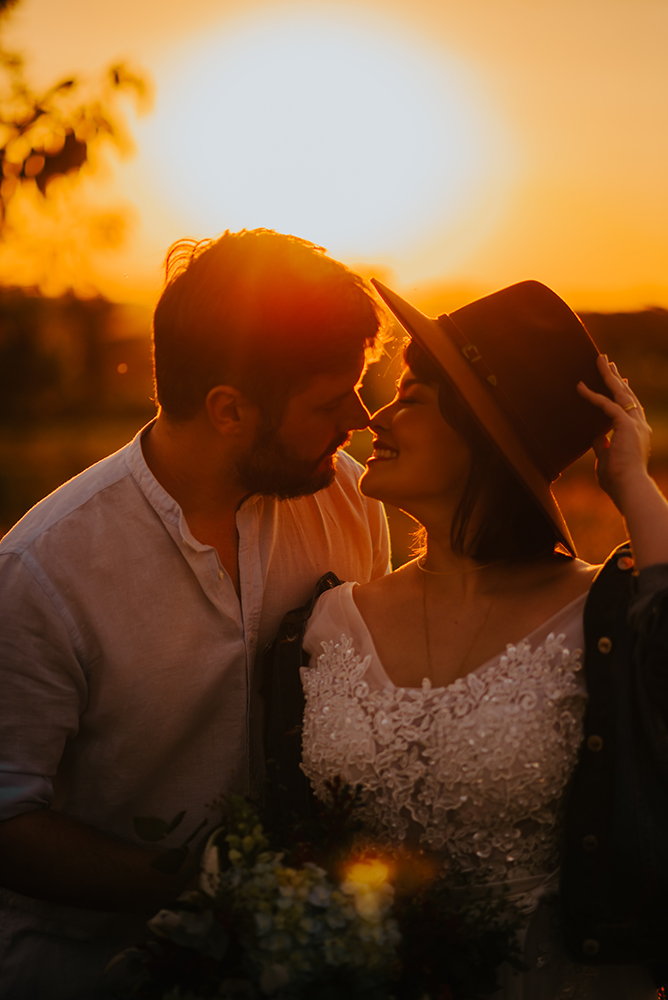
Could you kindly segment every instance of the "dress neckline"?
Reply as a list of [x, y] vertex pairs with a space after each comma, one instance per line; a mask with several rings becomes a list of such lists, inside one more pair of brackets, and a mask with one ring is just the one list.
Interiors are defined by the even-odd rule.
[[371, 650], [379, 671], [387, 685], [396, 690], [415, 691], [423, 690], [425, 681], [428, 681], [430, 691], [444, 691], [473, 675], [478, 675], [497, 664], [506, 653], [508, 645], [517, 646], [525, 642], [532, 643], [533, 637], [542, 632], [546, 638], [551, 630], [549, 626], [556, 620], [575, 610], [580, 605], [584, 605], [589, 591], [585, 591], [569, 602], [525, 636], [516, 642], [507, 644], [505, 649], [466, 674], [457, 678], [448, 685], [432, 686], [428, 678], [424, 678], [421, 687], [411, 687], [398, 685], [394, 683], [387, 673], [380, 657], [377, 652], [372, 636], [361, 613], [358, 608], [353, 596], [353, 589], [360, 584], [353, 582], [348, 582], [341, 585], [341, 589], [352, 608], [353, 614], [357, 619], [358, 625], [366, 636], [368, 646]]

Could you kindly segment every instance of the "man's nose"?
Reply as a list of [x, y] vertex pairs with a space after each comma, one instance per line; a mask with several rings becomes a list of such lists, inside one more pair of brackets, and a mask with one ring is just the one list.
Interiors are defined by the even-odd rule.
[[360, 430], [368, 427], [370, 418], [370, 414], [362, 400], [358, 394], [354, 393], [349, 406], [346, 410], [345, 417], [345, 430]]

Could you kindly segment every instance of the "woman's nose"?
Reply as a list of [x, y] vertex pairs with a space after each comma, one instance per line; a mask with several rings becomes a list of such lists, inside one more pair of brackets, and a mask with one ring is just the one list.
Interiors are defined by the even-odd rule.
[[388, 403], [383, 407], [378, 410], [370, 417], [369, 426], [372, 431], [381, 430], [388, 430], [391, 423], [391, 412], [392, 403]]

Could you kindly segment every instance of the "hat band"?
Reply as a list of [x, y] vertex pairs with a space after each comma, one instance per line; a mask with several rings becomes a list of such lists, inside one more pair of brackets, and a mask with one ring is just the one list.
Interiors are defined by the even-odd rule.
[[549, 482], [553, 482], [561, 476], [561, 471], [548, 456], [508, 396], [500, 386], [497, 378], [485, 361], [476, 345], [468, 341], [463, 333], [449, 315], [443, 314], [437, 318], [440, 325], [456, 344], [479, 378], [490, 386], [497, 403], [504, 411], [522, 438], [533, 459]]

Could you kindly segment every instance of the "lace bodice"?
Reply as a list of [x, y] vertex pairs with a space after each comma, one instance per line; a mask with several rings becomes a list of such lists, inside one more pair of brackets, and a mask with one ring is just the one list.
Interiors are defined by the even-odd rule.
[[493, 882], [544, 875], [557, 867], [561, 800], [579, 750], [586, 693], [581, 665], [583, 594], [516, 645], [445, 688], [433, 688], [425, 678], [420, 689], [395, 687], [385, 673], [352, 596], [353, 584], [345, 584], [321, 596], [306, 633], [305, 647], [311, 655], [311, 667], [301, 670], [306, 702], [303, 730], [303, 768], [319, 797], [327, 797], [326, 781], [339, 775], [349, 784], [362, 786], [364, 817], [371, 834], [384, 841], [415, 843], [453, 859], [463, 870], [476, 872], [476, 881]]

